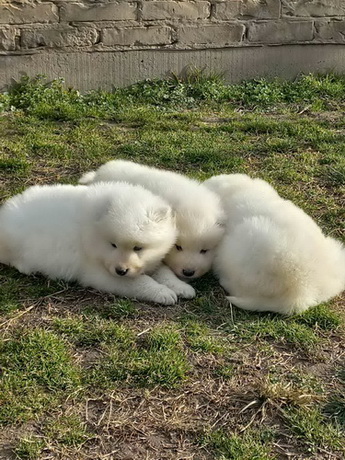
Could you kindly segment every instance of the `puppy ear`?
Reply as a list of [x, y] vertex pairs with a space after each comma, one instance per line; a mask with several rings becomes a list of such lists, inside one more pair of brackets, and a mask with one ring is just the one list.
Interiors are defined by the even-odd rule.
[[166, 220], [173, 217], [172, 211], [170, 207], [168, 206], [165, 206], [158, 208], [151, 211], [148, 215], [149, 219], [153, 221], [158, 223]]

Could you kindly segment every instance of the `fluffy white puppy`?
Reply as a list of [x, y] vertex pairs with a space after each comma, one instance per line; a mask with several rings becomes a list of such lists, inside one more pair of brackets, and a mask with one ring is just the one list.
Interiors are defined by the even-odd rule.
[[13, 266], [23, 273], [28, 274], [38, 272], [50, 278], [78, 281], [82, 285], [123, 296], [170, 305], [176, 302], [177, 296], [174, 291], [145, 274], [154, 272], [163, 258], [173, 245], [176, 239], [176, 229], [173, 214], [170, 207], [164, 200], [141, 187], [123, 183], [100, 183], [90, 187], [69, 185], [35, 186], [8, 200], [0, 209], [0, 262]]
[[249, 310], [272, 311], [284, 314], [301, 313], [309, 307], [328, 300], [342, 292], [345, 287], [345, 250], [342, 244], [330, 237], [326, 237], [316, 223], [305, 213], [291, 202], [282, 198], [267, 182], [240, 174], [215, 176], [203, 183], [221, 196], [228, 218], [226, 234], [217, 251], [214, 267], [222, 285], [230, 294], [229, 301], [238, 307]]
[[[88, 184], [100, 181], [121, 180], [135, 184], [139, 184], [154, 193], [164, 198], [172, 207], [175, 213], [178, 234], [176, 244], [163, 260], [178, 277], [190, 279], [200, 277], [211, 268], [216, 248], [224, 234], [224, 215], [218, 195], [207, 188], [201, 183], [174, 172], [162, 170], [122, 160], [115, 160], [102, 165], [98, 170], [86, 173], [79, 181], [83, 184]], [[174, 275], [166, 270], [166, 280], [173, 282]]]

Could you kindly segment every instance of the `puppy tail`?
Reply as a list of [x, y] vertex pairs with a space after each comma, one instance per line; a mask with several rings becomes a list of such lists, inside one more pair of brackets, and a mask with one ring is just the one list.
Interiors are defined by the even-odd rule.
[[79, 179], [78, 183], [84, 185], [88, 185], [92, 183], [93, 183], [96, 176], [96, 172], [95, 171], [91, 171], [86, 173]]
[[229, 303], [234, 305], [239, 308], [246, 310], [255, 311], [271, 311], [285, 315], [290, 315], [294, 313], [299, 313], [306, 308], [299, 309], [292, 305], [283, 305], [282, 302], [279, 306], [276, 302], [273, 304], [271, 299], [256, 298], [245, 297], [227, 296]]

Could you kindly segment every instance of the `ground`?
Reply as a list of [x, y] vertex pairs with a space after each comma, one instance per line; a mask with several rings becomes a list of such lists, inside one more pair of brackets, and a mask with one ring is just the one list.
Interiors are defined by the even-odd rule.
[[[10, 268], [0, 266], [0, 459], [152, 459], [197, 460], [220, 459], [254, 460], [277, 459], [344, 459], [345, 399], [344, 295], [310, 310], [301, 316], [287, 318], [267, 313], [252, 313], [229, 307], [224, 293], [211, 274], [193, 283], [198, 293], [196, 299], [166, 308], [123, 299], [37, 276], [25, 276]], [[65, 90], [60, 81], [47, 86], [42, 79], [24, 80], [0, 98], [0, 195], [2, 201], [32, 184], [76, 183], [81, 174], [113, 158], [126, 158], [174, 170], [202, 179], [216, 173], [242, 172], [269, 180], [284, 197], [291, 199], [317, 220], [326, 233], [345, 241], [345, 140], [344, 135], [345, 79], [333, 76], [320, 77], [306, 76], [292, 83], [256, 81], [228, 87], [216, 76], [207, 78], [195, 72], [184, 82], [175, 79], [142, 83], [110, 94], [99, 92], [81, 95], [76, 90]]]

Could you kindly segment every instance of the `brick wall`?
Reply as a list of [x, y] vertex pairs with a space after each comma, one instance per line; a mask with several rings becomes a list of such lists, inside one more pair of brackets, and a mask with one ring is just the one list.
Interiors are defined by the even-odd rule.
[[262, 47], [274, 45], [296, 45], [345, 44], [345, 0], [230, 0], [222, 1], [186, 0], [176, 1], [172, 0], [104, 1], [92, 1], [56, 0], [49, 1], [23, 0], [0, 0], [0, 71], [4, 66], [1, 56], [16, 56], [16, 62], [20, 62], [18, 56], [41, 54], [48, 56], [54, 53], [93, 53], [120, 52], [137, 50], [166, 51]]

